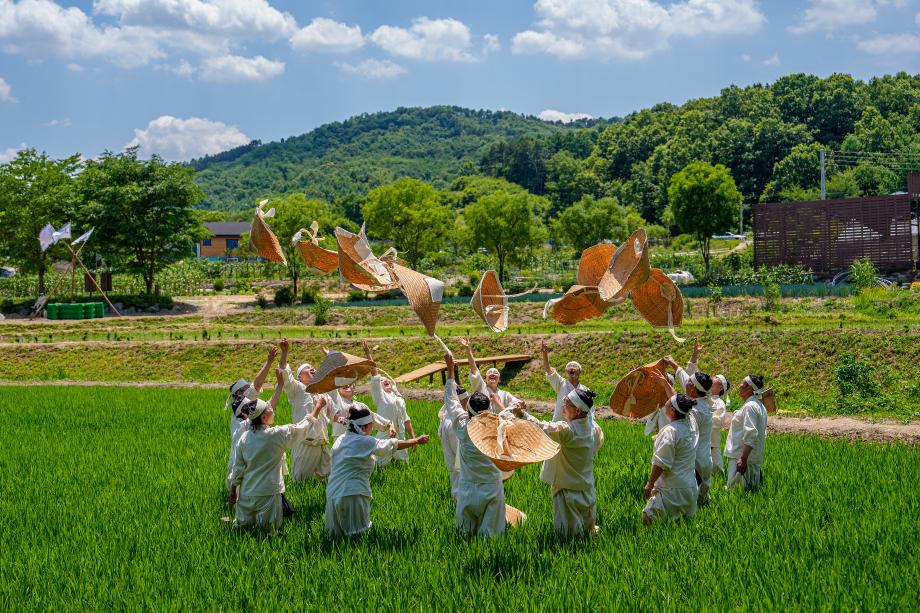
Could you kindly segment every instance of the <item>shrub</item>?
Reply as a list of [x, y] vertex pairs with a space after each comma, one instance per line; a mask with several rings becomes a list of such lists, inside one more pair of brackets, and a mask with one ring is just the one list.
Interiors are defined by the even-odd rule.
[[322, 326], [328, 323], [328, 316], [331, 305], [331, 302], [327, 299], [319, 295], [316, 295], [311, 311], [314, 317], [314, 325]]
[[709, 287], [708, 304], [709, 310], [713, 316], [717, 313], [718, 305], [722, 302], [723, 295], [722, 286], [712, 285]]
[[222, 292], [224, 289], [224, 283], [222, 279], [216, 279], [213, 283], [213, 288], [215, 292]]
[[835, 373], [836, 381], [841, 398], [846, 398], [855, 396], [861, 398], [873, 398], [879, 394], [880, 388], [874, 367], [868, 363], [857, 358], [852, 353], [846, 352], [841, 358]]
[[262, 309], [266, 309], [268, 305], [267, 300], [264, 295], [260, 293], [257, 296], [256, 300], [258, 308]]
[[878, 275], [878, 271], [870, 259], [860, 259], [855, 261], [850, 265], [849, 278], [849, 282], [858, 292], [872, 287], [876, 285], [876, 279]]
[[319, 288], [315, 286], [308, 286], [303, 289], [301, 296], [301, 304], [307, 305], [315, 303], [320, 294]]
[[357, 289], [353, 289], [348, 292], [347, 301], [350, 302], [356, 302], [366, 300], [367, 296], [366, 292]]
[[475, 291], [473, 285], [463, 284], [459, 284], [456, 289], [456, 295], [459, 297], [471, 297]]
[[285, 285], [278, 287], [275, 291], [273, 300], [276, 306], [281, 306], [293, 304], [294, 296], [291, 288]]
[[764, 285], [763, 302], [764, 309], [771, 312], [777, 308], [781, 296], [780, 285], [774, 282], [771, 282]]

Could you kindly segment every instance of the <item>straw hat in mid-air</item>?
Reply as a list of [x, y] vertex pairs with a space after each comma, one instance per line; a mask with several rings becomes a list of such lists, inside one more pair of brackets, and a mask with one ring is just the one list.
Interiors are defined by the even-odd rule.
[[502, 332], [507, 329], [509, 312], [508, 299], [496, 272], [492, 270], [488, 270], [483, 274], [471, 300], [471, 306], [483, 321], [495, 332]]
[[273, 208], [266, 212], [262, 212], [262, 207], [268, 203], [268, 200], [262, 200], [258, 205], [250, 229], [250, 242], [260, 257], [264, 258], [277, 263], [286, 264], [286, 260], [280, 244], [277, 238], [264, 220], [275, 216], [275, 209]]
[[681, 292], [673, 281], [659, 269], [653, 268], [647, 281], [631, 292], [632, 301], [638, 312], [654, 327], [667, 328], [676, 339], [674, 328], [681, 324], [684, 308], [684, 304]]
[[341, 276], [358, 289], [366, 291], [381, 292], [395, 289], [397, 285], [384, 262], [384, 258], [395, 259], [386, 254], [380, 259], [371, 251], [363, 225], [357, 234], [348, 231], [340, 227], [335, 228], [335, 235], [339, 246], [338, 255], [338, 264]]
[[322, 363], [313, 376], [311, 383], [305, 387], [309, 393], [325, 393], [355, 382], [358, 378], [368, 375], [375, 366], [375, 362], [370, 359], [356, 356], [336, 350], [332, 350], [327, 353]]
[[300, 229], [292, 238], [292, 243], [304, 262], [310, 269], [322, 273], [330, 273], [338, 269], [338, 253], [324, 248], [319, 245], [319, 223], [315, 220], [308, 229]]
[[616, 245], [603, 243], [584, 249], [579, 262], [575, 285], [571, 286], [561, 298], [548, 301], [544, 311], [544, 319], [551, 314], [554, 320], [563, 325], [571, 325], [601, 316], [612, 305], [623, 301], [620, 299], [608, 302], [600, 298], [598, 285], [616, 251]]
[[547, 460], [555, 456], [560, 449], [559, 444], [553, 441], [536, 425], [520, 419], [507, 420], [492, 412], [485, 412], [477, 415], [469, 422], [468, 433], [473, 443], [481, 452], [492, 460], [498, 468], [504, 471], [512, 471], [527, 465]]
[[639, 228], [617, 249], [610, 260], [607, 268], [598, 283], [599, 294], [602, 299], [609, 302], [626, 297], [629, 292], [637, 288], [649, 278], [650, 270], [647, 236], [644, 229]]
[[666, 403], [674, 393], [674, 389], [667, 376], [664, 359], [655, 362], [643, 365], [631, 371], [618, 382], [610, 401], [610, 408], [615, 413], [632, 418], [641, 419], [653, 413]]

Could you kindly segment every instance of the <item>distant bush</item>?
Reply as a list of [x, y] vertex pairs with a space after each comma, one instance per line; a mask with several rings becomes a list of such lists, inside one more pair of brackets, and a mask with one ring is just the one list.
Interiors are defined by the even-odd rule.
[[781, 293], [779, 284], [773, 282], [765, 284], [764, 288], [763, 299], [763, 305], [765, 310], [772, 311], [776, 309], [781, 298]]
[[261, 309], [266, 309], [268, 306], [268, 301], [262, 293], [258, 294], [256, 299], [257, 307]]
[[292, 305], [294, 300], [293, 290], [287, 285], [278, 287], [275, 291], [273, 300], [275, 305], [281, 307], [279, 306]]
[[222, 292], [224, 289], [224, 283], [222, 279], [216, 279], [213, 283], [213, 290], [216, 292]]
[[877, 269], [870, 259], [860, 259], [855, 261], [850, 265], [849, 276], [849, 283], [855, 287], [858, 292], [875, 286], [878, 273]]
[[367, 293], [363, 291], [354, 289], [349, 291], [347, 298], [347, 302], [355, 302], [362, 301], [367, 299]]
[[[838, 403], [842, 411], [851, 413], [863, 410], [868, 406], [875, 406], [880, 393], [880, 386], [875, 368], [867, 362], [858, 359], [852, 353], [848, 352], [842, 355], [835, 374], [835, 378], [839, 393]], [[857, 400], [860, 404], [854, 404]]]
[[311, 311], [314, 317], [314, 325], [322, 326], [328, 323], [328, 316], [331, 305], [331, 302], [327, 299], [321, 296], [317, 295], [313, 304]]
[[320, 295], [319, 288], [312, 286], [308, 286], [303, 289], [301, 296], [301, 304], [307, 305], [315, 303], [317, 299]]
[[475, 291], [473, 285], [463, 284], [459, 284], [456, 288], [456, 295], [460, 297], [471, 297]]

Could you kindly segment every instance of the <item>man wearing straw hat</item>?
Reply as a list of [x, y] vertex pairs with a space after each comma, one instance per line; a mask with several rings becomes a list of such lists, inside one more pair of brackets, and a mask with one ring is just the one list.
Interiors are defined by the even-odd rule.
[[661, 521], [683, 519], [691, 519], [696, 515], [698, 500], [698, 488], [694, 474], [697, 440], [696, 434], [692, 431], [686, 418], [696, 402], [680, 392], [672, 396], [665, 405], [669, 424], [662, 429], [656, 437], [652, 459], [652, 469], [643, 492], [647, 502], [642, 514], [642, 520], [645, 525], [651, 525], [657, 520]]
[[[335, 416], [332, 404], [326, 399], [323, 410], [319, 412], [306, 439], [292, 447], [291, 456], [291, 471], [292, 481], [296, 483], [312, 478], [325, 479], [329, 474], [331, 466], [331, 452], [328, 445], [328, 429]], [[311, 393], [306, 390], [317, 370], [310, 363], [303, 363], [296, 369], [296, 375], [292, 372], [287, 361], [290, 343], [285, 337], [280, 340], [280, 352], [279, 365], [284, 375], [284, 390], [292, 409], [292, 421], [296, 423], [312, 412], [315, 405], [324, 395]]]
[[[480, 392], [489, 399], [495, 393], [501, 401], [501, 406], [510, 407], [520, 401], [512, 394], [498, 388], [500, 381], [500, 372], [495, 368], [489, 368], [483, 377], [479, 369], [474, 356], [472, 346], [469, 340], [461, 337], [458, 342], [467, 349], [470, 370], [469, 379], [471, 393]], [[499, 413], [503, 410], [498, 404], [490, 403], [490, 410], [495, 413]]]
[[[490, 400], [481, 392], [474, 392], [467, 401], [465, 411], [459, 403], [450, 402], [448, 411], [453, 429], [458, 441], [460, 476], [455, 517], [457, 529], [464, 534], [475, 536], [495, 537], [503, 533], [506, 527], [506, 515], [502, 474], [493, 461], [479, 450], [470, 438], [467, 427], [474, 416], [490, 409]], [[446, 399], [456, 395], [455, 380], [448, 378], [445, 395]], [[448, 372], [452, 374], [454, 366], [453, 356], [448, 353], [445, 357]]]
[[739, 394], [745, 404], [732, 415], [730, 428], [726, 439], [725, 454], [727, 466], [727, 490], [742, 485], [747, 492], [761, 486], [767, 423], [767, 412], [760, 398], [764, 382], [762, 376], [752, 374], [745, 377], [739, 387]]

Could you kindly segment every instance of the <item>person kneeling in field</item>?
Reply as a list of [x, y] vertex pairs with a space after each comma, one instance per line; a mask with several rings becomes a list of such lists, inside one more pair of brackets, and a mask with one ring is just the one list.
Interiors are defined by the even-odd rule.
[[[332, 437], [336, 440], [347, 431], [347, 418], [349, 409], [355, 402], [355, 383], [351, 382], [328, 393], [327, 396], [332, 407], [335, 418], [332, 423]], [[374, 428], [377, 432], [386, 432], [391, 437], [395, 437], [397, 433], [395, 426], [391, 421], [386, 419], [374, 412], [371, 412]]]
[[648, 501], [643, 511], [643, 523], [650, 525], [658, 520], [692, 519], [696, 514], [698, 499], [698, 487], [695, 477], [694, 468], [696, 456], [697, 436], [691, 429], [686, 417], [696, 402], [683, 394], [674, 394], [665, 405], [669, 424], [656, 436], [652, 460], [652, 469], [643, 493]]
[[284, 379], [283, 370], [276, 368], [277, 384], [269, 403], [262, 400], [248, 401], [249, 428], [241, 437], [236, 450], [234, 467], [231, 476], [231, 487], [228, 503], [237, 507], [233, 527], [243, 527], [255, 524], [264, 529], [275, 530], [281, 525], [284, 515], [283, 495], [285, 491], [283, 472], [286, 450], [303, 441], [308, 434], [325, 402], [323, 397], [315, 405], [312, 413], [296, 424], [272, 427], [275, 419], [275, 407], [280, 396]]
[[[489, 398], [496, 394], [504, 407], [509, 407], [518, 402], [517, 398], [509, 392], [499, 389], [500, 377], [500, 372], [494, 367], [487, 370], [484, 378], [476, 362], [470, 341], [465, 338], [460, 338], [459, 343], [466, 348], [467, 352], [470, 371], [469, 378], [471, 392], [479, 392]], [[493, 413], [500, 413], [502, 409], [496, 403], [491, 403], [490, 408]]]
[[231, 475], [235, 459], [236, 446], [242, 435], [248, 428], [249, 415], [243, 409], [247, 401], [257, 399], [267, 377], [276, 353], [276, 349], [273, 345], [269, 347], [266, 362], [260, 370], [251, 384], [244, 379], [240, 379], [230, 387], [230, 393], [225, 404], [225, 410], [231, 407], [230, 428], [230, 450], [225, 480], [227, 491], [231, 488]]
[[710, 443], [713, 473], [725, 474], [722, 458], [721, 439], [721, 430], [730, 426], [732, 414], [726, 410], [726, 406], [730, 401], [728, 394], [730, 387], [730, 382], [724, 374], [718, 374], [713, 378], [712, 386], [710, 390], [710, 397], [712, 404], [712, 430]]
[[[381, 376], [375, 366], [371, 371], [370, 391], [376, 412], [379, 416], [391, 423], [396, 429], [396, 438], [402, 440], [411, 439], [415, 436], [411, 421], [407, 413], [405, 401], [395, 386], [394, 381], [387, 376]], [[409, 459], [407, 450], [398, 450], [393, 454], [393, 458], [408, 464]], [[378, 465], [382, 467], [388, 465], [390, 460], [389, 456], [380, 456], [377, 461]], [[366, 341], [363, 344], [365, 356], [372, 361], [370, 350]], [[382, 439], [389, 438], [389, 433], [378, 432], [377, 438]]]
[[763, 382], [762, 375], [749, 375], [740, 383], [739, 392], [744, 402], [740, 409], [734, 412], [726, 441], [725, 453], [728, 473], [726, 489], [743, 485], [745, 490], [755, 489], [761, 485], [767, 423], [767, 411], [760, 399]]
[[[448, 405], [448, 412], [453, 430], [458, 442], [460, 476], [455, 517], [457, 529], [465, 534], [475, 536], [496, 537], [505, 531], [506, 517], [502, 476], [500, 469], [478, 449], [471, 439], [467, 430], [469, 423], [475, 415], [490, 410], [490, 399], [481, 392], [475, 392], [468, 398], [465, 411], [459, 402]], [[447, 382], [446, 397], [454, 396], [456, 383], [451, 377]], [[454, 373], [453, 355], [448, 354], [445, 358], [448, 373]]]
[[596, 394], [588, 388], [579, 387], [570, 391], [566, 397], [563, 407], [563, 420], [548, 422], [537, 419], [525, 412], [521, 416], [539, 427], [552, 439], [560, 444], [561, 448], [557, 455], [545, 461], [540, 476], [541, 480], [551, 486], [553, 499], [554, 530], [561, 536], [574, 537], [597, 533], [600, 529], [596, 524], [596, 502], [593, 467], [595, 453], [603, 444], [603, 432], [590, 415]]
[[451, 496], [456, 504], [458, 497], [460, 477], [460, 466], [458, 445], [459, 443], [451, 421], [451, 409], [466, 411], [468, 400], [470, 396], [467, 390], [457, 385], [451, 377], [445, 387], [444, 403], [438, 414], [439, 422], [438, 435], [441, 441], [443, 455], [449, 472]]
[[280, 340], [281, 355], [278, 363], [284, 374], [284, 390], [292, 409], [292, 422], [296, 423], [312, 412], [319, 400], [323, 398], [323, 406], [305, 440], [291, 448], [291, 476], [294, 483], [304, 481], [310, 478], [325, 479], [329, 474], [331, 463], [331, 454], [328, 444], [328, 428], [334, 417], [333, 407], [323, 395], [310, 393], [306, 390], [317, 370], [308, 363], [301, 364], [297, 369], [296, 374], [292, 373], [287, 361], [290, 343], [285, 337]]
[[330, 538], [361, 535], [371, 527], [370, 510], [372, 496], [370, 478], [375, 466], [375, 459], [392, 456], [394, 452], [427, 443], [429, 439], [428, 434], [407, 440], [392, 438], [381, 440], [370, 435], [374, 420], [371, 412], [364, 404], [355, 402], [348, 410], [346, 433], [337, 439], [332, 448], [332, 467], [326, 490], [325, 531]]

